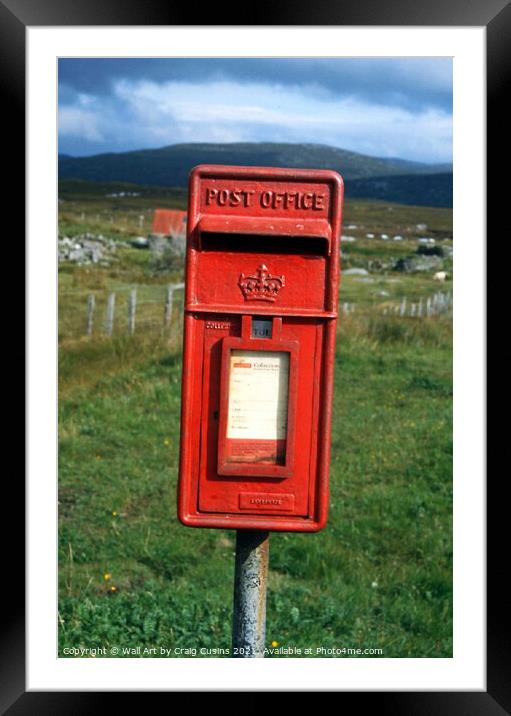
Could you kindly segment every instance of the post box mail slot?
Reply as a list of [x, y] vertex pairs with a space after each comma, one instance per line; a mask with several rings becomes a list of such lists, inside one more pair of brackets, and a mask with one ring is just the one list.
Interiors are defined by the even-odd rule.
[[190, 175], [187, 232], [181, 431], [178, 507], [179, 519], [188, 526], [291, 531], [316, 531], [325, 526], [327, 517], [333, 372], [339, 274], [339, 246], [343, 192], [342, 177], [331, 171], [200, 165]]

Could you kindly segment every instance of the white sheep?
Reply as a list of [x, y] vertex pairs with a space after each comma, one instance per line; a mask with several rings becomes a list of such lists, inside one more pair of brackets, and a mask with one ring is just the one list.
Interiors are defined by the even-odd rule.
[[438, 281], [442, 281], [442, 282], [446, 280], [448, 276], [447, 272], [443, 271], [439, 271], [434, 274], [433, 279]]

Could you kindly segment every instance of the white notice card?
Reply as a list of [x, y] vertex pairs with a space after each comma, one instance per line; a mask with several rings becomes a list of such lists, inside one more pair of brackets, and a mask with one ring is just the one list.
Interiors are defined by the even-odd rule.
[[287, 431], [289, 362], [289, 352], [231, 350], [230, 359], [229, 396], [227, 439], [258, 440], [269, 440], [276, 441], [285, 440]]

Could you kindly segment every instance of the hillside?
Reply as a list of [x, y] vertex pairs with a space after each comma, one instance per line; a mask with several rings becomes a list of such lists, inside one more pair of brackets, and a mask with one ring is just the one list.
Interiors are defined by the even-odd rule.
[[[376, 158], [320, 144], [237, 143], [233, 144], [179, 144], [157, 149], [95, 155], [88, 157], [59, 156], [59, 179], [80, 179], [93, 182], [126, 182], [152, 186], [185, 187], [191, 167], [201, 163], [308, 168], [321, 168], [337, 170], [348, 182], [347, 191], [354, 192], [352, 196], [380, 199], [418, 205], [452, 206], [452, 176], [447, 171], [449, 167], [445, 165], [431, 165], [399, 159]], [[394, 181], [381, 181], [390, 177]]]
[[346, 183], [345, 194], [347, 199], [370, 199], [408, 205], [453, 208], [453, 177], [452, 173], [424, 174], [411, 174], [396, 176], [384, 176], [351, 180]]

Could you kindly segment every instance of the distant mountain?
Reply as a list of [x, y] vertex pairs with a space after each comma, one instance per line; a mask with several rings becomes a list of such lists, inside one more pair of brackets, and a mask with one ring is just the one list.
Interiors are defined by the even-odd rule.
[[356, 179], [346, 182], [345, 193], [347, 198], [373, 199], [408, 205], [425, 206], [452, 208], [453, 204], [453, 172], [445, 172], [434, 174], [412, 174], [361, 179]]
[[441, 173], [447, 173], [452, 172], [453, 167], [451, 163], [428, 164], [399, 158], [389, 158], [383, 159], [380, 160], [391, 162], [397, 168], [402, 170], [401, 174], [416, 173], [430, 173], [434, 174]]
[[[421, 197], [420, 184], [430, 174], [427, 184], [431, 189], [427, 191], [428, 201], [436, 196], [436, 206], [448, 206], [448, 197], [444, 194], [445, 178], [436, 189], [434, 177], [450, 169], [450, 165], [432, 165], [399, 159], [376, 158], [320, 144], [241, 143], [223, 144], [178, 144], [156, 149], [104, 154], [82, 157], [59, 156], [59, 179], [80, 179], [93, 182], [110, 182], [114, 181], [156, 186], [185, 187], [192, 167], [202, 163], [250, 166], [264, 166], [332, 169], [340, 172], [347, 182], [347, 196], [353, 196], [353, 188], [360, 192], [370, 192], [366, 198], [380, 198], [393, 201], [385, 193], [387, 189], [402, 196], [402, 203], [422, 205], [426, 203]], [[396, 182], [387, 184], [380, 183], [383, 177], [396, 177]], [[373, 196], [371, 179], [379, 178], [373, 188], [379, 196]], [[416, 175], [417, 181], [406, 180], [402, 175]], [[406, 197], [407, 186], [414, 196]], [[361, 185], [353, 184], [353, 180], [361, 180]]]

